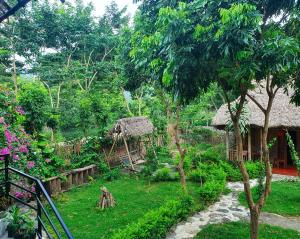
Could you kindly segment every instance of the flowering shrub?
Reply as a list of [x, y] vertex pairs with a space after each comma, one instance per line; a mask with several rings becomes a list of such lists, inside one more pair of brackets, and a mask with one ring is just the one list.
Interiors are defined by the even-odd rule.
[[0, 88], [0, 140], [0, 155], [6, 154], [10, 154], [14, 161], [18, 161], [22, 158], [29, 152], [28, 148], [30, 144], [30, 137], [26, 133], [21, 125], [25, 118], [23, 109], [18, 105], [14, 98], [13, 94], [4, 88]]
[[[8, 154], [10, 155], [11, 164], [16, 168], [33, 176], [41, 179], [59, 174], [64, 163], [63, 160], [54, 155], [54, 150], [41, 136], [33, 140], [25, 131], [22, 125], [25, 121], [25, 112], [15, 99], [15, 95], [0, 85], [0, 161], [4, 159], [1, 155]], [[23, 190], [19, 190], [15, 186], [12, 190], [16, 197], [24, 199], [31, 197], [30, 193]], [[34, 190], [33, 186], [27, 182], [16, 177], [14, 180], [19, 185], [30, 190]]]

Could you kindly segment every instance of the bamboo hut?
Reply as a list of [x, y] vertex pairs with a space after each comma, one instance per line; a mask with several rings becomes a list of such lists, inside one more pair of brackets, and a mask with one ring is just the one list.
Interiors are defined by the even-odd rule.
[[109, 151], [107, 158], [107, 162], [108, 162], [110, 166], [113, 162], [113, 155], [117, 158], [120, 163], [127, 165], [133, 170], [135, 165], [140, 164], [144, 162], [144, 157], [146, 153], [145, 146], [145, 142], [150, 144], [153, 148], [152, 140], [152, 136], [151, 136], [154, 131], [154, 127], [151, 121], [146, 117], [140, 116], [142, 117], [135, 117], [119, 119], [111, 130], [109, 132], [107, 136], [113, 139], [113, 143]]
[[[297, 152], [300, 153], [300, 108], [291, 102], [291, 96], [293, 93], [291, 89], [286, 91], [283, 89], [279, 89], [275, 98], [274, 101], [270, 116], [268, 140], [270, 141], [276, 139], [273, 145], [270, 149], [270, 158], [274, 167], [281, 168], [294, 168], [293, 163], [285, 135], [287, 131], [289, 132], [295, 145]], [[249, 110], [249, 116], [248, 123], [249, 127], [248, 132], [243, 141], [244, 149], [243, 156], [247, 160], [260, 159], [262, 148], [262, 128], [264, 124], [264, 115], [259, 108], [251, 99], [247, 98], [247, 103], [246, 104]], [[220, 107], [212, 121], [213, 126], [219, 129], [226, 129], [226, 125], [230, 118], [230, 115], [228, 111], [227, 104], [225, 104]], [[250, 96], [254, 97], [264, 108], [267, 106], [268, 96], [264, 86], [258, 86], [256, 89], [250, 92]], [[227, 148], [227, 157], [232, 161], [236, 156], [236, 151], [234, 142], [227, 132], [226, 142]]]

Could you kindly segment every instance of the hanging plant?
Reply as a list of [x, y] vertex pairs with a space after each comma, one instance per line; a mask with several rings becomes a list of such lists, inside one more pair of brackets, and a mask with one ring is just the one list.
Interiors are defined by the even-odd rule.
[[293, 141], [289, 133], [287, 132], [289, 131], [286, 131], [286, 135], [285, 133], [287, 139], [288, 147], [289, 145], [291, 157], [297, 169], [298, 173], [299, 177], [300, 175], [300, 161], [298, 153], [295, 148], [294, 142]]
[[[243, 105], [245, 106], [243, 107], [240, 115], [239, 126], [241, 133], [244, 137], [248, 132], [249, 128], [249, 123], [250, 113], [249, 109], [247, 105]], [[226, 128], [227, 130], [232, 132], [233, 130], [233, 123], [231, 119], [231, 117], [226, 123]], [[232, 106], [232, 109], [233, 113], [236, 113], [237, 109], [237, 104], [236, 104]], [[229, 115], [229, 112], [228, 113]]]

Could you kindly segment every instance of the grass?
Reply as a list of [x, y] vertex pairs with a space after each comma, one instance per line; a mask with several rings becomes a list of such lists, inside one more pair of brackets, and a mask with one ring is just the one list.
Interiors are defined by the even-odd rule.
[[[271, 193], [267, 199], [265, 206], [263, 207], [263, 211], [277, 214], [285, 216], [300, 216], [300, 192], [299, 194], [300, 186], [300, 181], [283, 181], [279, 182], [272, 182], [272, 189]], [[240, 193], [239, 198], [240, 202], [244, 205], [247, 206], [245, 195], [244, 193]], [[252, 191], [254, 196], [257, 195], [257, 187], [252, 189]], [[258, 196], [255, 197], [256, 201]]]
[[[231, 223], [213, 225], [210, 225], [204, 228], [194, 239], [246, 239], [250, 238], [249, 227], [249, 223], [239, 222], [235, 222]], [[284, 229], [279, 227], [275, 227], [267, 225], [261, 224], [259, 228], [259, 238], [262, 239], [300, 239], [300, 234], [295, 231], [291, 230]]]
[[[179, 182], [165, 182], [153, 183], [146, 180], [135, 178], [123, 178], [110, 182], [106, 182], [102, 180], [97, 180], [89, 185], [74, 189], [55, 199], [55, 203], [63, 218], [73, 235], [75, 239], [83, 239], [81, 238], [92, 239], [109, 238], [113, 234], [115, 230], [121, 229], [141, 217], [150, 210], [158, 208], [164, 204], [168, 200], [179, 198], [181, 194], [181, 188]], [[100, 187], [105, 185], [112, 193], [117, 203], [117, 207], [103, 210], [97, 209], [96, 204], [99, 201]], [[199, 184], [189, 183], [189, 193], [197, 199]], [[201, 207], [200, 203], [198, 198], [197, 207], [195, 210]]]

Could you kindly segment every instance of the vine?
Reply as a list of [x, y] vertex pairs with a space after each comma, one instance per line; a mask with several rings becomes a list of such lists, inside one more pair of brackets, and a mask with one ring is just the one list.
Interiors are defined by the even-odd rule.
[[296, 166], [298, 173], [299, 177], [300, 175], [300, 161], [298, 153], [295, 148], [294, 142], [293, 141], [289, 133], [288, 132], [287, 130], [286, 132], [286, 136], [288, 145], [290, 149], [290, 151], [291, 157], [293, 161]]

